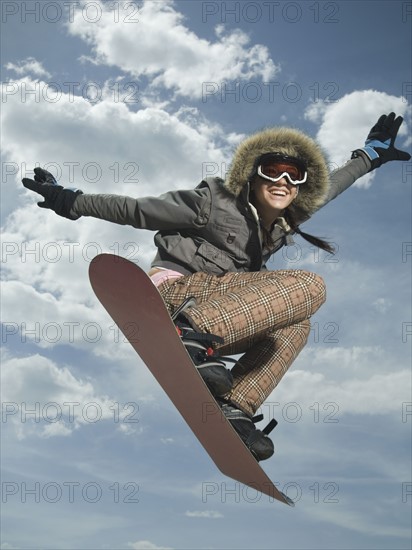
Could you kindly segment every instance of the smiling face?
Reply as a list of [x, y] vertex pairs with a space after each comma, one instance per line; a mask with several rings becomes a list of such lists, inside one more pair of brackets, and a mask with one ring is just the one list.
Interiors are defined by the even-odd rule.
[[262, 223], [265, 228], [270, 231], [273, 223], [278, 217], [283, 215], [284, 210], [291, 204], [298, 194], [298, 186], [306, 183], [308, 174], [306, 164], [302, 159], [279, 152], [269, 152], [261, 155], [255, 160], [251, 184], [251, 192], [250, 199], [256, 208]]
[[278, 182], [273, 182], [266, 180], [259, 176], [256, 176], [251, 186], [253, 193], [253, 202], [265, 227], [269, 230], [273, 223], [293, 201], [296, 197], [298, 193], [298, 189], [296, 185], [291, 184], [286, 177], [281, 178]]

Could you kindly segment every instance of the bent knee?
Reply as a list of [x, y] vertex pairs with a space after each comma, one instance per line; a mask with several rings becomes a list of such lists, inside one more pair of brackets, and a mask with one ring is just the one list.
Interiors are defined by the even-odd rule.
[[315, 287], [315, 292], [318, 296], [319, 300], [322, 301], [320, 305], [324, 303], [326, 299], [326, 286], [325, 282], [323, 278], [317, 274], [313, 273], [311, 273], [314, 282], [313, 283]]
[[322, 277], [316, 274], [311, 273], [313, 279], [313, 283], [311, 286], [311, 291], [313, 298], [313, 307], [312, 314], [316, 312], [322, 305], [326, 300], [326, 285]]
[[301, 270], [297, 270], [295, 274], [302, 282], [305, 286], [310, 295], [311, 299], [311, 314], [315, 313], [326, 300], [326, 285], [323, 278], [319, 275], [315, 273], [307, 271]]
[[297, 278], [303, 282], [312, 286], [315, 292], [322, 296], [326, 296], [326, 286], [324, 281], [322, 277], [316, 273], [304, 270], [292, 270], [293, 275]]

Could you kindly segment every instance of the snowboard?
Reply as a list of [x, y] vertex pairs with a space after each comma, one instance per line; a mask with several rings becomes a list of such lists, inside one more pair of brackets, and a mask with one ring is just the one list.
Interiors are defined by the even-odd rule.
[[277, 489], [226, 418], [198, 372], [180, 338], [170, 315], [160, 294], [146, 273], [135, 264], [124, 258], [110, 254], [100, 254], [93, 259], [89, 268], [90, 281], [95, 294], [108, 313], [149, 369], [220, 471], [226, 476], [288, 505], [295, 505], [290, 498]]

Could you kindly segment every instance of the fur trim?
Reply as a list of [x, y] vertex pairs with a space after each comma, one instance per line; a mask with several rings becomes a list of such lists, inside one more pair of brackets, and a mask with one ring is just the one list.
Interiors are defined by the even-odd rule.
[[237, 147], [225, 181], [225, 187], [232, 195], [239, 196], [251, 176], [255, 160], [264, 153], [277, 152], [300, 158], [306, 163], [308, 172], [307, 181], [299, 187], [299, 193], [295, 200], [288, 208], [300, 217], [305, 217], [314, 213], [322, 204], [329, 187], [329, 173], [325, 157], [320, 148], [313, 139], [296, 129], [278, 127], [265, 129], [254, 134], [247, 138]]

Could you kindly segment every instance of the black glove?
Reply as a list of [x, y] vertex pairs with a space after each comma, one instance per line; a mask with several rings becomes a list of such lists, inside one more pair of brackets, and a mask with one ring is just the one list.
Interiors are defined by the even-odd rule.
[[71, 216], [70, 212], [75, 201], [78, 195], [84, 193], [78, 189], [66, 189], [59, 185], [51, 173], [41, 168], [34, 168], [34, 180], [26, 178], [22, 180], [23, 185], [27, 188], [38, 193], [44, 197], [45, 201], [37, 203], [39, 207], [51, 209], [61, 216], [74, 220], [79, 216]]
[[388, 115], [382, 115], [370, 131], [365, 143], [365, 147], [354, 151], [351, 158], [355, 158], [359, 156], [359, 150], [367, 155], [371, 162], [371, 171], [389, 161], [397, 160], [404, 161], [408, 161], [412, 156], [408, 153], [395, 148], [394, 143], [399, 129], [403, 121], [402, 116], [397, 116], [393, 112]]

